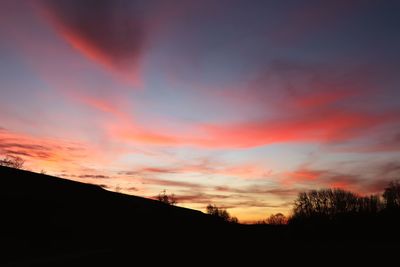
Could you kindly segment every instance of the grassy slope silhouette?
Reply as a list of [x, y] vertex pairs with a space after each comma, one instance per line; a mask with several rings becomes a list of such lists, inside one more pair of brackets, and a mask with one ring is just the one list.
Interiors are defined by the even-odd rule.
[[[156, 255], [168, 254], [174, 255], [176, 251], [187, 254], [207, 251], [211, 253], [225, 251], [255, 254], [258, 251], [266, 252], [303, 253], [309, 250], [326, 252], [334, 248], [364, 250], [369, 247], [376, 253], [377, 249], [384, 251], [398, 246], [398, 242], [384, 243], [379, 240], [368, 241], [368, 231], [359, 241], [352, 238], [346, 238], [349, 232], [342, 229], [317, 229], [304, 227], [229, 224], [198, 211], [169, 205], [154, 200], [107, 191], [96, 185], [86, 184], [50, 176], [0, 166], [1, 187], [0, 194], [1, 211], [0, 230], [3, 256], [0, 262], [31, 264], [36, 263], [41, 266], [48, 264], [59, 266], [63, 263], [67, 266], [86, 263], [92, 264], [109, 262], [111, 264], [120, 259], [126, 260], [126, 256], [135, 252], [136, 260], [144, 252]], [[334, 239], [329, 236], [340, 237]]]

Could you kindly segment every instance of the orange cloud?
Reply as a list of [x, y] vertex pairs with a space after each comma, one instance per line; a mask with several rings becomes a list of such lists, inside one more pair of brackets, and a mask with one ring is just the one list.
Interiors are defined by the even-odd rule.
[[28, 167], [44, 169], [51, 171], [58, 171], [62, 168], [70, 167], [75, 168], [74, 164], [80, 161], [84, 158], [86, 158], [89, 152], [80, 144], [76, 142], [52, 139], [40, 138], [24, 134], [12, 132], [4, 129], [0, 131], [0, 154], [7, 155], [19, 156], [25, 159]]
[[148, 130], [136, 127], [132, 125], [128, 128], [122, 129], [114, 128], [110, 128], [112, 136], [117, 137], [125, 141], [130, 141], [135, 143], [139, 143], [155, 145], [176, 145], [180, 144], [179, 138], [169, 135], [149, 132]]

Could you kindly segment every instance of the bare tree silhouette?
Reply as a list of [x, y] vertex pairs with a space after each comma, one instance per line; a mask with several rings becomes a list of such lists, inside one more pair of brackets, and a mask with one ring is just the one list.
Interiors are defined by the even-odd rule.
[[276, 214], [272, 214], [266, 221], [267, 224], [274, 225], [282, 225], [286, 224], [288, 220], [285, 215], [281, 214], [283, 213], [278, 213]]
[[174, 194], [168, 195], [167, 196], [166, 190], [161, 191], [157, 197], [157, 201], [158, 199], [159, 201], [169, 205], [176, 205], [177, 203], [177, 202], [176, 198]]
[[217, 217], [223, 220], [224, 221], [234, 223], [238, 223], [238, 219], [236, 217], [232, 217], [227, 211], [226, 209], [220, 208], [219, 208], [215, 205], [210, 204], [206, 207], [207, 213], [208, 214]]
[[388, 187], [386, 187], [384, 191], [383, 196], [385, 207], [387, 209], [391, 210], [400, 208], [400, 180], [396, 180], [389, 183]]
[[3, 166], [10, 167], [18, 169], [22, 169], [23, 166], [25, 162], [21, 157], [9, 155], [6, 155], [6, 157], [4, 159], [0, 160], [0, 166]]

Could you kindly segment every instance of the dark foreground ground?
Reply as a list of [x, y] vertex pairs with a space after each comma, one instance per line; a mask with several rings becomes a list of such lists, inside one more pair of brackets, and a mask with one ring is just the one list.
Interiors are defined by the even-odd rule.
[[218, 263], [235, 264], [239, 260], [247, 262], [246, 266], [253, 262], [269, 265], [275, 260], [283, 262], [291, 261], [306, 262], [321, 256], [325, 259], [321, 264], [344, 260], [351, 257], [359, 263], [374, 258], [381, 264], [400, 254], [399, 230], [400, 226], [395, 222], [387, 226], [379, 222], [360, 224], [323, 227], [314, 225], [284, 226], [227, 224], [215, 218], [197, 211], [168, 205], [153, 200], [106, 191], [100, 187], [15, 169], [0, 167], [1, 186], [0, 191], [0, 233], [1, 241], [0, 266], [97, 266], [101, 265], [114, 266], [146, 266], [158, 263], [169, 265], [180, 262], [190, 266], [202, 263]]

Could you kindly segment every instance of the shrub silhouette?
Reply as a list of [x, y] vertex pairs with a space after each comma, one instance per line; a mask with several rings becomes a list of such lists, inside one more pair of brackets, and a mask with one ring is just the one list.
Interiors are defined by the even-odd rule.
[[174, 194], [168, 195], [166, 194], [166, 190], [164, 190], [157, 196], [157, 200], [158, 200], [163, 203], [170, 205], [176, 205], [177, 203], [177, 201]]
[[15, 156], [7, 155], [4, 159], [0, 160], [0, 166], [3, 166], [10, 167], [18, 169], [22, 169], [23, 166], [25, 162], [21, 157]]
[[219, 218], [226, 222], [237, 223], [238, 223], [238, 219], [236, 217], [232, 217], [227, 211], [226, 209], [220, 208], [219, 208], [215, 205], [209, 204], [206, 208], [208, 214]]

